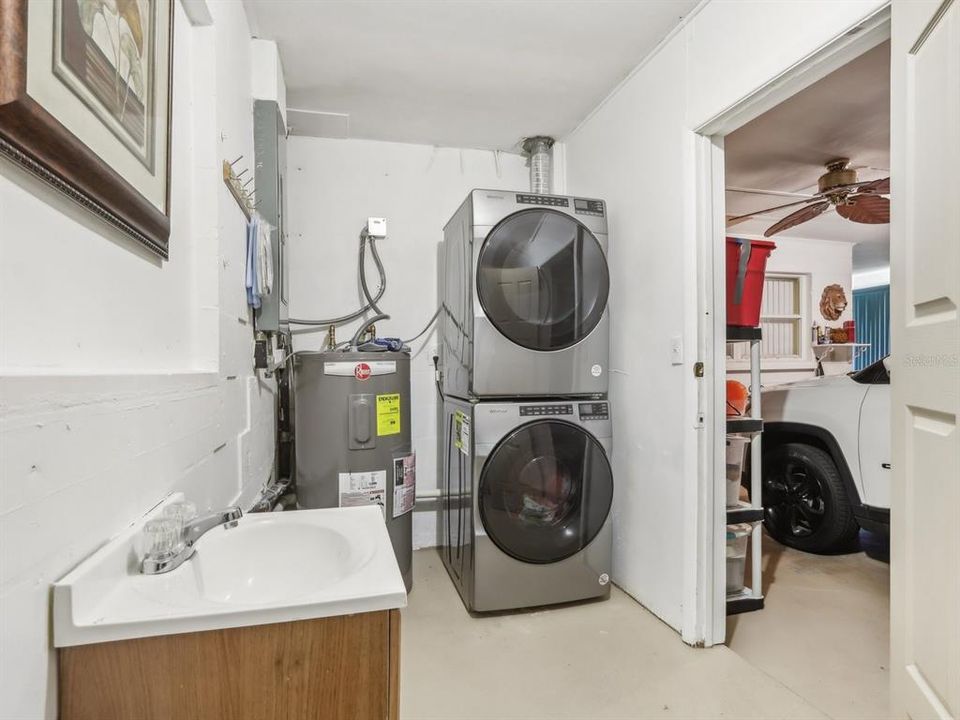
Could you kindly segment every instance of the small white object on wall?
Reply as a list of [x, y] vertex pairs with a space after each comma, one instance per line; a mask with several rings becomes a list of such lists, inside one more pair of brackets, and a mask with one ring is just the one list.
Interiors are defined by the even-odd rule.
[[386, 218], [370, 217], [367, 222], [367, 232], [370, 237], [378, 239], [384, 239], [386, 236]]
[[683, 345], [682, 336], [676, 335], [671, 338], [671, 363], [674, 365], [681, 365], [683, 362]]

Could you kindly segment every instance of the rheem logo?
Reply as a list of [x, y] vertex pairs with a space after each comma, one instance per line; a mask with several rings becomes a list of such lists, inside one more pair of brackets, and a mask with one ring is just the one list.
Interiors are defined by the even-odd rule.
[[371, 375], [371, 368], [366, 362], [359, 362], [354, 369], [354, 374], [357, 380], [364, 381], [368, 379]]

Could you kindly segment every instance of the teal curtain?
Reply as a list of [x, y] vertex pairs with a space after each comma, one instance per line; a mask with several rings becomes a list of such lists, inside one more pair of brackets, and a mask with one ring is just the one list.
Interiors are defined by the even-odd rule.
[[856, 329], [856, 342], [861, 343], [869, 343], [870, 347], [858, 353], [854, 362], [854, 369], [859, 370], [888, 355], [890, 342], [890, 300], [889, 285], [853, 291], [853, 310]]

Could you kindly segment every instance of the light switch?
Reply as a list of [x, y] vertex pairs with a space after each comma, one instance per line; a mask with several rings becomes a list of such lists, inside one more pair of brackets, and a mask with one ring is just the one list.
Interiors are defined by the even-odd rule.
[[671, 353], [671, 363], [674, 365], [679, 365], [683, 364], [683, 344], [681, 336], [678, 335], [671, 338], [670, 355]]

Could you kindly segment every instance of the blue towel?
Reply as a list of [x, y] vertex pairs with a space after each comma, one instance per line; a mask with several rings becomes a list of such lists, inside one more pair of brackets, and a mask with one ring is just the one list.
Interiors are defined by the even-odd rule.
[[246, 261], [245, 282], [248, 306], [258, 309], [261, 305], [261, 298], [257, 291], [258, 285], [257, 276], [258, 259], [257, 255], [258, 241], [257, 215], [254, 215], [248, 223], [246, 230]]

